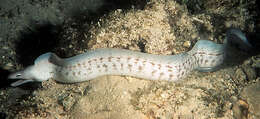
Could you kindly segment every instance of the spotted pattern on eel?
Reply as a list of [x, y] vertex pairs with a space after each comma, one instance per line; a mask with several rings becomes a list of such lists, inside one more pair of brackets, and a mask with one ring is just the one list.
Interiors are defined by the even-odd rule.
[[33, 81], [39, 81], [39, 82], [47, 80], [51, 78], [59, 82], [68, 83], [72, 83], [81, 82], [97, 78], [98, 77], [106, 75], [124, 75], [153, 80], [160, 80], [175, 81], [184, 78], [189, 73], [194, 70], [205, 71], [203, 72], [211, 71], [215, 71], [223, 62], [225, 58], [226, 48], [231, 43], [237, 43], [241, 45], [251, 46], [244, 35], [240, 30], [236, 29], [230, 29], [227, 33], [226, 39], [224, 44], [217, 44], [211, 41], [207, 40], [199, 40], [195, 45], [190, 51], [175, 55], [157, 55], [133, 51], [122, 49], [106, 48], [93, 50], [87, 52], [73, 57], [63, 59], [59, 57], [53, 53], [46, 53], [40, 56], [35, 60], [34, 65], [29, 66], [23, 70], [10, 74], [8, 78], [13, 79], [22, 79], [15, 82], [10, 85], [14, 86], [18, 86], [25, 83]]

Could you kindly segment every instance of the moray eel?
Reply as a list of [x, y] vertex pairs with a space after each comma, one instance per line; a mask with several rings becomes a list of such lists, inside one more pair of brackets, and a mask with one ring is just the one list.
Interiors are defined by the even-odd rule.
[[238, 44], [239, 48], [244, 49], [248, 49], [252, 47], [243, 33], [238, 29], [229, 29], [226, 34], [226, 37], [223, 44], [218, 44], [208, 40], [199, 40], [191, 50], [187, 52], [182, 53], [175, 55], [157, 55], [144, 53], [122, 49], [108, 48], [99, 49], [88, 51], [83, 54], [68, 58], [60, 58], [55, 54], [50, 52], [43, 54], [36, 59], [33, 65], [29, 66], [22, 70], [9, 75], [8, 79], [21, 79], [11, 84], [11, 86], [18, 86], [28, 82], [36, 81], [41, 82], [49, 79], [53, 79], [58, 82], [67, 83], [72, 83], [81, 82], [97, 78], [98, 77], [106, 75], [123, 75], [152, 80], [161, 80], [174, 81], [182, 79], [193, 70], [198, 70], [204, 72], [214, 71], [218, 69], [223, 63], [226, 56], [227, 48], [232, 44]]

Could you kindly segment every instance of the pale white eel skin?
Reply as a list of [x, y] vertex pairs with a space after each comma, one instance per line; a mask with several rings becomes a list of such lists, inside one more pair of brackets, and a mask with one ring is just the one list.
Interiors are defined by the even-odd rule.
[[245, 49], [251, 47], [244, 34], [240, 30], [236, 29], [231, 29], [227, 31], [226, 38], [224, 44], [217, 44], [211, 41], [207, 40], [199, 40], [195, 45], [190, 51], [175, 55], [156, 55], [121, 49], [108, 48], [92, 50], [82, 54], [72, 57], [63, 59], [59, 57], [53, 53], [47, 53], [43, 54], [36, 59], [33, 65], [29, 66], [23, 70], [10, 74], [8, 78], [13, 79], [21, 79], [11, 84], [11, 86], [18, 86], [25, 83], [33, 81], [41, 82], [47, 80], [51, 78], [59, 82], [66, 83], [72, 83], [81, 82], [97, 78], [98, 77], [106, 75], [125, 75], [140, 78], [152, 80], [160, 80], [175, 81], [183, 78], [189, 73], [193, 70], [206, 71], [213, 71], [217, 69], [224, 61], [226, 52], [226, 48], [232, 43], [237, 43]]

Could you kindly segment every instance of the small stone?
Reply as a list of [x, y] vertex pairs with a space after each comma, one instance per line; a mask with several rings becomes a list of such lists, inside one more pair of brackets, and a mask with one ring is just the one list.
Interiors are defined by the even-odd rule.
[[255, 66], [256, 68], [260, 68], [260, 62], [258, 63], [256, 63]]
[[10, 48], [6, 46], [3, 46], [2, 49], [4, 50], [8, 50]]
[[[250, 114], [251, 114], [256, 117], [259, 118], [260, 116], [260, 82], [258, 81], [257, 83], [250, 85], [244, 88], [244, 89], [241, 94], [242, 98], [248, 103], [249, 110]], [[240, 101], [239, 105], [245, 105], [246, 107], [246, 104], [243, 104], [245, 103]]]
[[232, 108], [234, 115], [234, 117], [238, 119], [248, 119], [245, 117], [248, 117], [248, 109], [249, 107], [247, 103], [243, 100], [238, 100], [238, 101], [234, 103], [233, 110]]
[[8, 63], [3, 67], [4, 70], [8, 70], [12, 69], [13, 65], [14, 64]]
[[247, 65], [243, 67], [244, 72], [246, 75], [248, 79], [249, 80], [253, 80], [257, 78], [257, 74], [255, 69], [248, 65]]
[[166, 98], [168, 98], [168, 94], [167, 93], [163, 93], [162, 92], [161, 97], [165, 99]]
[[229, 21], [227, 21], [224, 23], [226, 27], [231, 27], [232, 23]]
[[63, 106], [65, 111], [69, 111], [74, 104], [75, 100], [71, 95], [67, 94], [61, 94], [58, 98], [58, 103]]
[[236, 73], [235, 77], [236, 75], [236, 78], [241, 80], [242, 81], [248, 80], [247, 79], [247, 77], [244, 71], [240, 68], [238, 70], [237, 68], [235, 75]]
[[250, 59], [248, 60], [247, 60], [243, 63], [246, 65], [250, 65], [254, 62]]
[[189, 41], [185, 41], [183, 44], [184, 47], [189, 48], [191, 46], [191, 42]]
[[191, 38], [194, 39], [198, 37], [198, 35], [199, 34], [195, 33], [191, 35]]

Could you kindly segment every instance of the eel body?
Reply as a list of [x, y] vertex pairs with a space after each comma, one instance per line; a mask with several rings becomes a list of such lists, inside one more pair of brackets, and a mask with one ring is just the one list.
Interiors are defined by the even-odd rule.
[[61, 58], [53, 53], [46, 53], [40, 56], [35, 60], [34, 65], [29, 66], [23, 70], [10, 74], [9, 77], [11, 79], [22, 79], [10, 84], [13, 86], [18, 86], [25, 83], [33, 81], [39, 81], [39, 82], [47, 80], [51, 78], [59, 82], [66, 83], [72, 83], [81, 82], [97, 78], [98, 77], [106, 75], [124, 75], [153, 80], [160, 80], [175, 81], [184, 78], [187, 74], [193, 70], [197, 70], [206, 72], [209, 71], [213, 71], [219, 68], [225, 59], [226, 49], [231, 42], [235, 42], [244, 46], [251, 47], [244, 35], [240, 30], [236, 29], [230, 29], [227, 33], [226, 41], [222, 44], [217, 44], [211, 41], [207, 40], [199, 40], [195, 45], [190, 51], [175, 55], [157, 55], [144, 53], [122, 49], [106, 48], [99, 49], [88, 51], [83, 54], [68, 58]]

